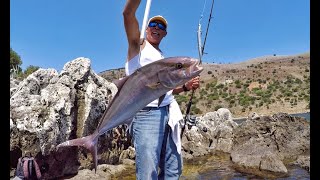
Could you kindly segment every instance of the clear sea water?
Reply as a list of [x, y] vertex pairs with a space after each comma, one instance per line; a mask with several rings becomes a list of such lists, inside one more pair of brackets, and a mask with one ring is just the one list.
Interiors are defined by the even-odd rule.
[[292, 116], [302, 117], [309, 121], [310, 121], [310, 112], [306, 112], [308, 113], [303, 113], [289, 114]]
[[[302, 117], [306, 119], [308, 121], [310, 121], [310, 112], [305, 112], [307, 113], [299, 113], [289, 114], [289, 115], [297, 117]], [[239, 124], [245, 121], [247, 119], [245, 118], [236, 118], [232, 120], [236, 121], [235, 122]]]

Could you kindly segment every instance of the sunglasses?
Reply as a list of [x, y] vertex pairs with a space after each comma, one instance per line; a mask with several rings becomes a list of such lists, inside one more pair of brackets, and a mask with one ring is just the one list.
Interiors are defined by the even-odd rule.
[[158, 26], [159, 29], [166, 31], [166, 27], [163, 23], [159, 22], [150, 22], [148, 26], [149, 27], [154, 27]]

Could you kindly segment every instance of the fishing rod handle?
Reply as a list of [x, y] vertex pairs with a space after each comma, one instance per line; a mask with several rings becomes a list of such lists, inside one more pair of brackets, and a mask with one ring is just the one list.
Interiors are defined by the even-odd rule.
[[192, 100], [194, 93], [194, 91], [196, 90], [192, 89], [192, 93], [190, 97], [189, 102], [187, 106], [186, 113], [186, 117], [190, 112], [192, 102]]

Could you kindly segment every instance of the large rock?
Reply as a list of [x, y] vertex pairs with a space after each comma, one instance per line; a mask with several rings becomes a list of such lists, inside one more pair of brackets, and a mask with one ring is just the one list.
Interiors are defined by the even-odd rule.
[[[186, 130], [182, 140], [183, 156], [187, 159], [191, 159], [196, 156], [200, 156], [219, 151], [229, 153], [235, 168], [242, 172], [249, 173], [269, 178], [274, 178], [288, 175], [287, 164], [296, 164], [308, 170], [309, 166], [308, 157], [310, 157], [310, 128], [309, 123], [304, 118], [296, 117], [292, 117], [285, 113], [279, 113], [272, 116], [260, 116], [256, 113], [250, 114], [247, 120], [239, 125], [232, 120], [232, 115], [228, 109], [222, 108], [217, 111], [208, 113], [203, 116], [197, 118], [195, 125]], [[303, 158], [299, 157], [304, 154]]]
[[192, 158], [186, 153], [196, 156], [200, 156], [205, 155], [213, 151], [213, 150], [217, 150], [230, 153], [233, 143], [233, 129], [238, 126], [232, 119], [232, 114], [227, 108], [221, 108], [216, 111], [207, 113], [203, 116], [197, 118], [196, 122], [196, 126], [192, 126], [190, 129], [186, 129], [185, 133], [182, 139], [182, 145], [184, 152], [184, 156]]
[[[19, 157], [29, 153], [36, 157], [42, 170], [44, 178], [50, 179], [69, 174], [73, 174], [77, 173], [79, 168], [92, 168], [93, 164], [91, 160], [91, 155], [87, 156], [87, 151], [81, 148], [74, 147], [62, 148], [56, 151], [56, 145], [66, 140], [85, 136], [91, 134], [96, 128], [100, 118], [107, 107], [109, 102], [113, 97], [117, 91], [116, 86], [112, 83], [99, 76], [91, 70], [89, 59], [80, 57], [65, 64], [60, 74], [55, 69], [40, 69], [30, 75], [20, 83], [15, 81], [11, 82], [10, 113], [10, 137], [11, 167], [15, 168]], [[99, 162], [109, 162], [116, 163], [119, 159], [120, 153], [130, 145], [130, 141], [121, 130], [126, 128], [120, 127], [121, 137], [115, 142], [113, 137], [115, 133], [111, 132], [99, 138], [98, 151], [100, 157]]]
[[129, 168], [130, 168], [130, 166], [121, 164], [122, 165], [115, 165], [103, 164], [97, 166], [97, 171], [93, 170], [85, 169], [79, 170], [78, 174], [74, 176], [70, 177], [63, 177], [71, 180], [85, 180], [92, 179], [99, 180], [112, 179], [115, 177], [121, 177], [121, 173]]
[[234, 142], [231, 154], [232, 161], [233, 161], [238, 169], [245, 172], [254, 172], [258, 174], [265, 172], [265, 173], [272, 172], [282, 175], [286, 175], [288, 171], [285, 166], [285, 162], [295, 161], [299, 155], [305, 154], [310, 155], [310, 128], [309, 123], [304, 118], [296, 117], [292, 117], [285, 113], [279, 113], [272, 116], [266, 116], [258, 118], [253, 118], [249, 119], [236, 128], [234, 130]]

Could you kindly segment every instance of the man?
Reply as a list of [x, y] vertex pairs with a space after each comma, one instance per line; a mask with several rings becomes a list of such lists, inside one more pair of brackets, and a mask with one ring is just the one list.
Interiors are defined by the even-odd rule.
[[[179, 129], [178, 120], [183, 119], [182, 114], [178, 105], [172, 94], [177, 94], [184, 91], [188, 91], [199, 87], [199, 76], [189, 81], [184, 85], [168, 92], [160, 105], [158, 107], [158, 99], [153, 101], [135, 115], [130, 128], [130, 132], [132, 136], [136, 154], [136, 176], [138, 180], [159, 179], [163, 179], [167, 180], [174, 179], [179, 179], [182, 172], [182, 163], [180, 137], [176, 130]], [[124, 22], [128, 43], [128, 49], [127, 60], [125, 65], [126, 75], [129, 75], [140, 67], [150, 63], [164, 58], [159, 47], [161, 41], [167, 34], [168, 23], [165, 18], [159, 15], [149, 19], [146, 31], [146, 40], [140, 40], [139, 24], [135, 15], [136, 11], [140, 4], [141, 0], [127, 0], [126, 4], [123, 11]]]

